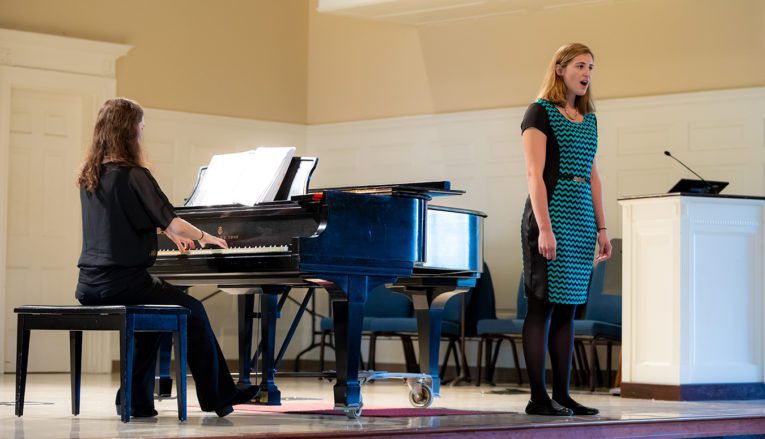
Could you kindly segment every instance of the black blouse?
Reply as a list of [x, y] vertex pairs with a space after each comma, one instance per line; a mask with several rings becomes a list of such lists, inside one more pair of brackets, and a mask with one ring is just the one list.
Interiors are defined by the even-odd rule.
[[522, 134], [527, 128], [535, 128], [546, 135], [546, 150], [544, 167], [543, 172], [543, 178], [546, 188], [548, 188], [548, 204], [552, 198], [553, 190], [558, 178], [559, 169], [560, 151], [558, 142], [555, 136], [549, 120], [549, 116], [545, 108], [540, 103], [535, 102], [528, 107], [524, 115], [521, 125], [521, 130]]
[[80, 193], [82, 211], [83, 245], [78, 267], [124, 267], [147, 268], [154, 264], [157, 251], [157, 228], [165, 229], [176, 215], [173, 207], [148, 170], [140, 167], [105, 164], [102, 169], [101, 177], [97, 189], [92, 193], [81, 188]]

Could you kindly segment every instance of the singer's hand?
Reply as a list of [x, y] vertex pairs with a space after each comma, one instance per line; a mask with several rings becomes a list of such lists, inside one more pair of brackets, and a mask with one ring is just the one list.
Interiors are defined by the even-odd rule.
[[603, 261], [607, 260], [611, 257], [612, 251], [612, 245], [609, 240], [607, 235], [607, 231], [605, 229], [598, 231], [598, 242], [599, 250], [597, 255], [595, 259], [596, 264]]
[[538, 245], [539, 253], [548, 260], [555, 260], [556, 256], [557, 241], [552, 231], [551, 230], [547, 231], [540, 230], [538, 241]]

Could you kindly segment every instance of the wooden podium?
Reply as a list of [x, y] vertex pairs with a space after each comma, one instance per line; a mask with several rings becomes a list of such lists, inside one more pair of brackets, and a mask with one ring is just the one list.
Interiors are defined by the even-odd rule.
[[626, 397], [671, 400], [765, 399], [765, 260], [765, 197], [683, 194], [673, 194], [621, 198], [619, 202], [623, 210], [623, 323], [621, 396]]

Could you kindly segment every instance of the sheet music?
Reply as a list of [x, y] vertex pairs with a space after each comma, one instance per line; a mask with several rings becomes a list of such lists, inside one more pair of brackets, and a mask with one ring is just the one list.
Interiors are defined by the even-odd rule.
[[250, 205], [273, 200], [285, 175], [291, 159], [294, 155], [295, 147], [259, 147], [254, 150], [236, 153], [214, 155], [207, 168], [204, 178], [200, 183], [191, 205], [196, 206], [207, 206], [238, 203], [245, 205]]
[[304, 195], [306, 192], [311, 174], [318, 160], [316, 157], [303, 157], [293, 180], [287, 199], [289, 199], [293, 196], [300, 195]]

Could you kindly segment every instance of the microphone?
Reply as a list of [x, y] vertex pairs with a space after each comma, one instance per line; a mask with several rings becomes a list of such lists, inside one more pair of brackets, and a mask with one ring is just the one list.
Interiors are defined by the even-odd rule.
[[664, 154], [669, 157], [676, 161], [696, 176], [705, 184], [706, 184], [710, 192], [714, 193], [714, 189], [713, 186], [697, 173], [690, 168], [681, 161], [672, 155], [669, 151], [665, 150]]

